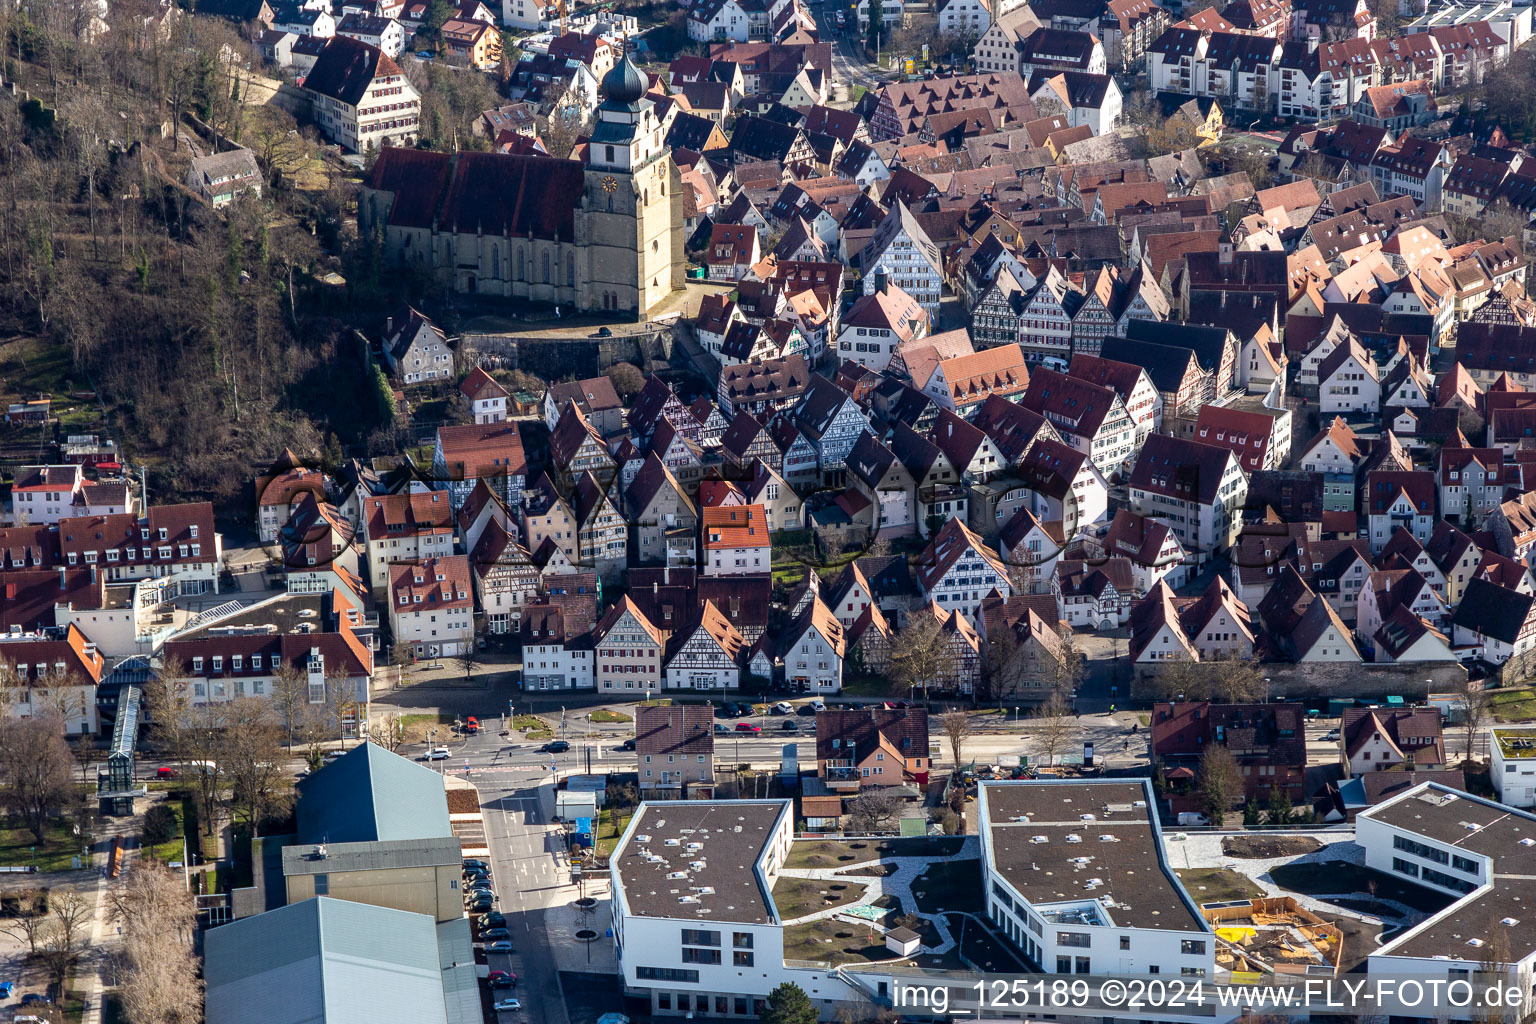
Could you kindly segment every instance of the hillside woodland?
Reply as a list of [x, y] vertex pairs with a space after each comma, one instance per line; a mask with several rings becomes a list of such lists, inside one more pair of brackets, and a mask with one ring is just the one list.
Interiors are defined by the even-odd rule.
[[[0, 375], [27, 377], [24, 353], [65, 353], [53, 390], [98, 391], [111, 433], [122, 441], [129, 460], [149, 467], [151, 488], [160, 500], [196, 495], [228, 500], [256, 463], [287, 446], [311, 456], [394, 450], [387, 388], [381, 391], [354, 325], [376, 328], [381, 309], [402, 293], [384, 289], [374, 247], [349, 242], [351, 180], [280, 110], [241, 104], [241, 68], [257, 65], [251, 44], [229, 25], [132, 3], [112, 3], [106, 32], [93, 25], [86, 2], [43, 0], [42, 4], [0, 9], [4, 79], [18, 91], [0, 99], [0, 339]], [[182, 185], [191, 156], [212, 151], [215, 133], [253, 149], [269, 180], [264, 196], [215, 213]], [[18, 381], [3, 380], [0, 389], [15, 395]]]

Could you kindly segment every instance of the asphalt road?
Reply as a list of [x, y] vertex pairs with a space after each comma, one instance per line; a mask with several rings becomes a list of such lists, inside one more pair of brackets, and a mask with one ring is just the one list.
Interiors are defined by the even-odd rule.
[[819, 28], [821, 39], [832, 42], [833, 52], [833, 78], [844, 86], [847, 92], [844, 99], [852, 103], [852, 86], [857, 85], [873, 90], [881, 87], [886, 79], [879, 76], [865, 63], [856, 31], [851, 35], [838, 29], [835, 20], [836, 10], [843, 9], [852, 25], [852, 12], [842, 5], [823, 3], [812, 8]]

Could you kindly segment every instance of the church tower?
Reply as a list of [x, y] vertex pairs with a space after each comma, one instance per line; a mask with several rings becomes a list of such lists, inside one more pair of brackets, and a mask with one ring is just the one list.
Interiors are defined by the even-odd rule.
[[588, 146], [581, 217], [587, 276], [585, 289], [589, 308], [626, 311], [642, 317], [684, 284], [684, 240], [680, 174], [664, 141], [665, 129], [648, 94], [648, 77], [626, 56], [602, 78], [603, 100], [596, 112], [596, 123]]

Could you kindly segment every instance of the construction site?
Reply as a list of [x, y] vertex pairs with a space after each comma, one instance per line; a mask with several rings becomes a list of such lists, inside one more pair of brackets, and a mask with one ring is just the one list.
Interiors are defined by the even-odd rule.
[[1248, 974], [1255, 980], [1265, 975], [1333, 976], [1338, 973], [1343, 949], [1342, 933], [1339, 928], [1301, 906], [1291, 897], [1272, 897], [1204, 904], [1200, 910], [1217, 936], [1216, 962], [1218, 966], [1233, 971], [1236, 980]]

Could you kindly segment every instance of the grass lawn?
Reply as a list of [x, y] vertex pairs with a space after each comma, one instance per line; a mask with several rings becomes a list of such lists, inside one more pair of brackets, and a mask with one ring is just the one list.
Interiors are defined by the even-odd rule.
[[40, 871], [72, 870], [71, 858], [79, 855], [79, 840], [71, 833], [70, 826], [51, 820], [46, 826], [44, 843], [38, 845], [32, 833], [28, 828], [11, 826], [0, 828], [0, 865], [13, 866], [37, 865]]
[[177, 833], [172, 839], [160, 844], [143, 848], [142, 855], [163, 864], [173, 860], [181, 860], [183, 855], [183, 837], [184, 825], [182, 808], [180, 801], [168, 800], [166, 805], [171, 808], [177, 823]]
[[594, 846], [597, 856], [606, 856], [610, 854], [627, 827], [633, 815], [633, 809], [618, 809], [611, 807], [599, 808], [599, 820], [595, 826]]
[[1313, 895], [1349, 893], [1369, 895], [1399, 902], [1426, 913], [1437, 912], [1450, 904], [1455, 898], [1398, 879], [1390, 875], [1347, 862], [1327, 861], [1283, 865], [1271, 869], [1270, 875], [1276, 885], [1292, 891]]
[[399, 716], [403, 743], [428, 743], [428, 731], [436, 727], [438, 738], [445, 738], [452, 726], [453, 716], [449, 714], [416, 713]]
[[[1501, 722], [1519, 722], [1536, 720], [1536, 691], [1531, 688], [1500, 688], [1487, 691], [1488, 710], [1494, 719]], [[1460, 728], [1464, 730], [1460, 725], [1447, 728]]]
[[633, 721], [633, 716], [608, 709], [599, 709], [592, 712], [589, 717], [591, 721], [601, 723], [629, 723]]
[[517, 715], [514, 720], [514, 728], [524, 733], [526, 739], [533, 740], [546, 740], [552, 738], [554, 734], [552, 727], [542, 718], [532, 715]]
[[913, 881], [913, 893], [919, 914], [935, 914], [947, 911], [970, 911], [979, 913], [984, 911], [980, 862], [974, 859], [958, 861], [937, 860]]
[[781, 917], [787, 921], [836, 906], [855, 903], [865, 895], [868, 886], [856, 882], [801, 878], [780, 876], [773, 889], [773, 897]]
[[929, 838], [928, 837], [871, 841], [805, 840], [795, 842], [785, 862], [787, 868], [823, 868], [844, 866], [901, 856], [953, 857], [963, 848], [963, 839], [956, 837]]
[[1197, 905], [1198, 904], [1250, 899], [1265, 895], [1263, 890], [1249, 879], [1234, 870], [1223, 868], [1203, 868], [1199, 869], [1176, 869], [1176, 874]]
[[785, 928], [783, 933], [784, 955], [786, 959], [830, 962], [834, 965], [888, 960], [896, 956], [885, 947], [883, 936], [871, 928], [856, 926], [846, 922], [823, 919]]

